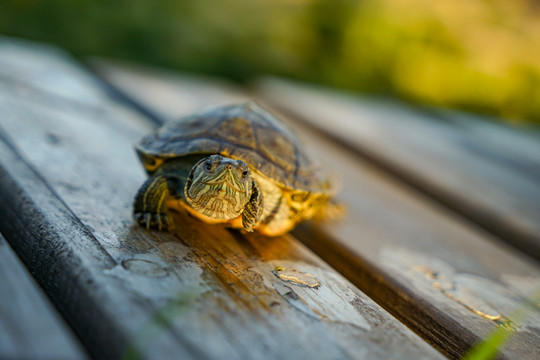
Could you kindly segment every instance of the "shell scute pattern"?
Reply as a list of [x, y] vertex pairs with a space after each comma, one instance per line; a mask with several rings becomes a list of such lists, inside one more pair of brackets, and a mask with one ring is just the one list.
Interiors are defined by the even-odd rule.
[[163, 159], [198, 154], [219, 154], [244, 161], [255, 171], [259, 172], [282, 187], [294, 191], [317, 193], [326, 193], [330, 191], [319, 170], [300, 147], [295, 135], [288, 127], [255, 103], [251, 102], [246, 104], [228, 106], [194, 114], [167, 124], [154, 133], [143, 138], [136, 149], [147, 156]]
[[237, 144], [252, 150], [257, 149], [256, 140], [252, 125], [249, 120], [244, 117], [239, 116], [235, 117], [222, 119], [216, 126], [208, 131], [208, 135], [213, 138], [220, 139], [225, 143], [230, 144]]
[[261, 154], [286, 172], [290, 172], [294, 173], [297, 166], [296, 157], [296, 146], [283, 136], [279, 136], [265, 128], [258, 128], [257, 131], [259, 139], [265, 139], [260, 141], [260, 145], [257, 149]]

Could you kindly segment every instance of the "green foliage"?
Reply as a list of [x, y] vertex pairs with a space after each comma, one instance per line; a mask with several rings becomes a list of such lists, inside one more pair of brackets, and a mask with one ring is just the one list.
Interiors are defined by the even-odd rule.
[[440, 1], [414, 0], [223, 0], [218, 2], [206, 0], [5, 0], [0, 2], [0, 32], [56, 43], [78, 55], [100, 55], [150, 63], [187, 71], [204, 72], [226, 76], [237, 81], [247, 81], [263, 73], [282, 75], [362, 91], [391, 94], [413, 101], [479, 111], [523, 121], [540, 123], [540, 10], [529, 0], [446, 0]]
[[521, 324], [528, 316], [530, 316], [539, 309], [540, 303], [540, 289], [537, 289], [532, 295], [511, 314], [510, 318], [497, 324], [497, 328], [479, 344], [475, 346], [466, 353], [462, 360], [488, 360], [495, 359], [499, 352]]
[[462, 360], [488, 360], [493, 359], [497, 356], [498, 352], [504, 345], [507, 340], [512, 336], [513, 333], [514, 332], [505, 327], [498, 327], [482, 344], [477, 346], [466, 355]]

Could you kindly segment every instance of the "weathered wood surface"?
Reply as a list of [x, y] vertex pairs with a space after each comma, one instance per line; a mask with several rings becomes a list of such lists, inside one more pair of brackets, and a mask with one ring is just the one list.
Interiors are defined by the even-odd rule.
[[[9, 37], [0, 36], [0, 78], [3, 82], [16, 85], [18, 91], [24, 91], [28, 87], [43, 91], [42, 99], [53, 103], [63, 103], [63, 100], [68, 100], [72, 103], [95, 105], [109, 101], [107, 95], [97, 87], [96, 79], [91, 74], [79, 71], [77, 62], [61, 49], [30, 41], [19, 39], [14, 43]], [[56, 61], [60, 56], [64, 61]], [[34, 51], [29, 51], [30, 46]]]
[[[135, 226], [131, 218], [131, 200], [145, 177], [131, 145], [153, 127], [148, 120], [103, 101], [87, 105], [61, 96], [50, 102], [53, 95], [27, 79], [0, 81], [0, 111], [3, 115], [0, 148], [0, 221], [0, 229], [93, 355], [99, 358], [118, 358], [125, 354], [140, 354], [147, 358], [307, 358], [368, 358], [393, 359], [442, 358], [440, 354], [362, 293], [291, 236], [268, 238], [204, 224], [184, 214], [173, 214], [178, 228], [174, 233], [158, 233]], [[306, 287], [285, 279], [275, 267], [284, 267], [291, 276], [322, 284], [317, 288]], [[54, 60], [69, 66], [61, 56]], [[27, 52], [40, 51], [35, 48], [26, 48]]]
[[0, 359], [86, 359], [87, 357], [81, 346], [54, 308], [4, 239], [0, 234]]
[[498, 237], [540, 260], [540, 134], [532, 135], [499, 125], [488, 123], [472, 116], [460, 115], [456, 112], [438, 110], [431, 113], [420, 112], [395, 102], [361, 98], [321, 88], [274, 79], [267, 79], [258, 83], [257, 89], [263, 97], [281, 109], [320, 129], [342, 143], [390, 171], [404, 181], [463, 215]]
[[[450, 357], [458, 358], [474, 343], [485, 336], [512, 313], [540, 283], [540, 269], [534, 261], [495, 241], [485, 233], [434, 203], [403, 186], [363, 161], [353, 153], [331, 143], [318, 132], [293, 119], [289, 119], [290, 124], [325, 167], [329, 168], [342, 179], [343, 187], [340, 198], [349, 205], [348, 215], [343, 221], [322, 227], [311, 224], [304, 225], [292, 233], [395, 315]], [[140, 107], [144, 107], [157, 118], [174, 119], [195, 109], [191, 107], [180, 106], [184, 93], [190, 90], [189, 80], [184, 84], [178, 75], [160, 83], [151, 71], [145, 73], [145, 69], [93, 63], [97, 71]], [[540, 314], [536, 312], [530, 316], [507, 346], [503, 357], [517, 359], [534, 359], [538, 357], [540, 338]], [[199, 107], [238, 100], [238, 91], [223, 91], [221, 100], [214, 98]], [[167, 89], [167, 100], [153, 95], [156, 88]], [[199, 100], [203, 101], [205, 91], [200, 91]]]

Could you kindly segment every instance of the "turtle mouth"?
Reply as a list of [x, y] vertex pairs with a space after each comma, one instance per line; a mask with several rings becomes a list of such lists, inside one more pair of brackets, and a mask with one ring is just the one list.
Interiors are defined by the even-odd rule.
[[216, 185], [220, 185], [225, 183], [228, 187], [238, 192], [245, 192], [241, 188], [237, 186], [234, 176], [231, 169], [227, 169], [227, 173], [224, 177], [217, 179], [212, 180], [202, 181], [203, 184], [211, 186]]
[[230, 182], [231, 181], [225, 180], [221, 180], [217, 181], [209, 181], [203, 182], [203, 184], [212, 186], [215, 185], [219, 185], [225, 183], [226, 183], [227, 186], [234, 190], [238, 192], [242, 192], [244, 191], [240, 189]]

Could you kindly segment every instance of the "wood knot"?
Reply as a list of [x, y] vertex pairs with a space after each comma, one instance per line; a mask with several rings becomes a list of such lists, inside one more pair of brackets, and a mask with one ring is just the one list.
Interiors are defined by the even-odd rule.
[[155, 262], [150, 260], [142, 259], [128, 259], [122, 261], [121, 266], [125, 269], [136, 274], [145, 276], [154, 277], [163, 277], [168, 275], [167, 269]]

